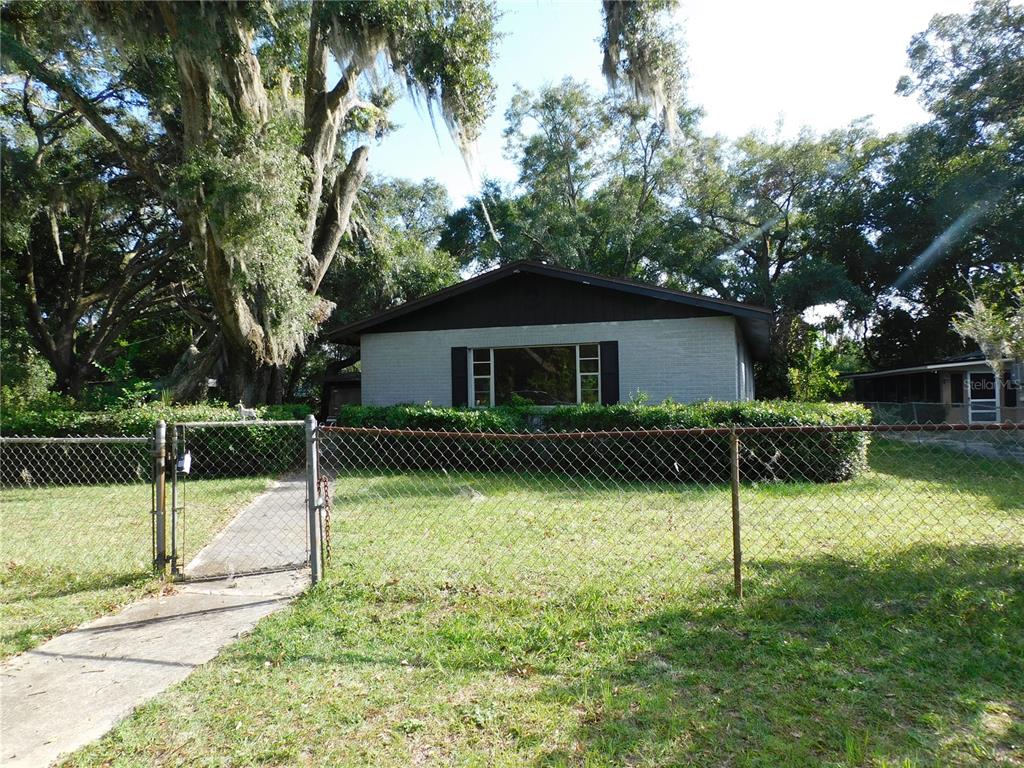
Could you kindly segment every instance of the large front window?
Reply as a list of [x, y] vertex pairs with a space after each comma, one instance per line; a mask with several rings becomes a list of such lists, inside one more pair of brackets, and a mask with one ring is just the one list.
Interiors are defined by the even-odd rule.
[[470, 378], [471, 402], [478, 407], [512, 404], [523, 400], [538, 405], [556, 405], [600, 402], [600, 357], [598, 344], [581, 344], [522, 347], [484, 348], [473, 349], [471, 358], [472, 374]]

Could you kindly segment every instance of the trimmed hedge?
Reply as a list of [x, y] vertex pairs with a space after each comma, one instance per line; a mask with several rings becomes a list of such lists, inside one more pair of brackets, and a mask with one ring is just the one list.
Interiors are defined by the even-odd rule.
[[[159, 403], [150, 403], [132, 408], [97, 411], [83, 411], [68, 407], [5, 407], [0, 416], [0, 433], [7, 435], [52, 437], [79, 436], [151, 436], [160, 419], [168, 424], [204, 421], [225, 422], [238, 420], [237, 409], [226, 405], [171, 406]], [[304, 431], [297, 427], [276, 427], [253, 421], [251, 426], [241, 427], [191, 429], [187, 431], [187, 448], [193, 456], [193, 477], [253, 476], [298, 471], [305, 465]], [[121, 482], [149, 477], [150, 469], [142, 458], [148, 454], [144, 446], [112, 444], [44, 446], [21, 445], [5, 448], [0, 478], [6, 485], [69, 483]], [[298, 404], [256, 408], [260, 420], [302, 420], [310, 411], [309, 406]]]
[[[168, 405], [161, 403], [149, 403], [132, 408], [86, 411], [67, 406], [37, 407], [5, 407], [0, 410], [0, 434], [6, 435], [58, 437], [65, 436], [151, 436], [159, 420], [167, 422], [229, 421], [238, 420], [237, 408], [222, 404], [182, 405]], [[312, 411], [308, 406], [300, 403], [256, 408], [260, 420], [283, 420], [302, 419]]]
[[[436, 437], [326, 433], [334, 445], [323, 453], [327, 463], [339, 456], [345, 465], [400, 470], [513, 471], [521, 469], [618, 478], [624, 481], [724, 482], [729, 476], [728, 435], [612, 436], [573, 439], [483, 440], [460, 436]], [[583, 406], [548, 409], [508, 408], [480, 410], [411, 406], [378, 407], [350, 406], [342, 408], [335, 422], [341, 426], [468, 432], [572, 432], [701, 428], [729, 426], [823, 426], [870, 424], [870, 412], [858, 405], [767, 401], [742, 403], [716, 402], [686, 404]], [[868, 435], [862, 432], [820, 432], [806, 433], [769, 433], [743, 436], [740, 457], [743, 476], [746, 481], [793, 481], [834, 482], [850, 479], [864, 465]]]
[[[345, 466], [395, 470], [534, 471], [610, 477], [625, 481], [725, 482], [729, 477], [727, 435], [609, 436], [597, 438], [537, 438], [529, 440], [482, 440], [464, 436], [442, 437], [326, 434], [322, 454], [325, 465], [341, 461]], [[510, 407], [480, 410], [426, 406], [342, 407], [336, 423], [345, 426], [456, 432], [537, 433], [702, 428], [729, 426], [821, 426], [870, 423], [870, 411], [858, 405], [769, 401], [737, 403], [587, 405], [549, 409]], [[744, 480], [836, 482], [850, 479], [864, 465], [868, 434], [857, 432], [746, 434], [741, 441], [741, 464]], [[193, 456], [193, 477], [242, 476], [301, 470], [305, 459], [303, 436], [300, 429], [267, 426], [256, 421], [244, 428], [204, 428], [188, 430], [187, 445]], [[41, 410], [5, 408], [0, 424], [2, 434], [49, 436], [84, 435], [150, 435], [157, 422], [236, 421], [237, 411], [226, 405], [172, 406], [153, 403], [135, 408], [92, 412], [63, 408]], [[305, 405], [258, 408], [261, 420], [302, 419], [310, 411]], [[11, 464], [4, 481], [17, 483], [20, 470]], [[84, 463], [79, 474], [85, 482], [92, 470]]]
[[501, 407], [489, 409], [475, 409], [409, 405], [385, 406], [343, 406], [335, 420], [338, 426], [459, 431], [520, 432], [525, 431], [593, 431], [649, 429], [703, 428], [727, 426], [777, 426], [870, 424], [871, 411], [854, 403], [811, 403], [777, 400], [773, 401], [728, 402], [711, 401], [689, 404], [667, 402], [656, 405], [634, 404], [565, 406], [545, 409], [532, 407]]

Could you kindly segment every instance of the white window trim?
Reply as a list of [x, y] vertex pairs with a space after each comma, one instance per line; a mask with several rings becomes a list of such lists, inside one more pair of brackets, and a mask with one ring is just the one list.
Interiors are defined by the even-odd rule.
[[[479, 408], [494, 407], [495, 400], [494, 381], [494, 348], [490, 348], [474, 347], [469, 349], [468, 360], [469, 367], [468, 386], [468, 398], [467, 402], [474, 408]], [[488, 405], [482, 406], [476, 404], [476, 378], [487, 378], [489, 383], [488, 401]], [[489, 372], [486, 376], [478, 376], [475, 372], [475, 352], [484, 349], [488, 350], [488, 368]]]
[[575, 345], [576, 389], [576, 404], [579, 405], [582, 401], [582, 384], [580, 359], [580, 345]]
[[[582, 405], [582, 381], [584, 376], [591, 377], [596, 377], [597, 383], [597, 404], [602, 403], [601, 374], [601, 361], [600, 344], [596, 342], [588, 342], [575, 345], [576, 349], [576, 405]], [[597, 359], [597, 372], [582, 372], [581, 360], [588, 360]], [[581, 358], [581, 346], [588, 346], [592, 345], [597, 347], [597, 358], [592, 357]]]
[[[1001, 392], [1002, 376], [989, 371], [968, 371], [965, 377], [966, 393], [966, 404], [968, 408], [968, 422], [972, 424], [999, 423], [1001, 419], [1002, 401]], [[992, 398], [972, 398], [973, 389], [971, 379], [975, 375], [987, 375], [992, 373], [994, 382], [994, 393]], [[994, 413], [994, 420], [976, 418], [975, 413]]]
[[[468, 352], [468, 385], [467, 401], [474, 408], [496, 407], [495, 392], [495, 370], [494, 353], [496, 349], [515, 349], [549, 347], [574, 347], [575, 351], [576, 379], [576, 405], [582, 404], [582, 377], [591, 375], [597, 379], [598, 405], [603, 401], [603, 396], [601, 376], [601, 350], [599, 342], [580, 342], [578, 343], [524, 344], [493, 347], [469, 347]], [[487, 377], [489, 381], [489, 405], [481, 406], [476, 404], [476, 379], [485, 377], [476, 375], [474, 364], [474, 352], [486, 349], [489, 354], [489, 373]], [[581, 358], [587, 360], [597, 359], [597, 372], [582, 373], [581, 368], [580, 347], [590, 345], [597, 347], [597, 357]]]

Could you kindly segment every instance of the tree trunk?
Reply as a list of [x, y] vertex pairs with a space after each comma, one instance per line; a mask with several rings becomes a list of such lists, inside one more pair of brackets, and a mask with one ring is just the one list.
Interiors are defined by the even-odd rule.
[[[146, 150], [134, 146], [88, 97], [12, 41], [9, 53], [30, 72], [61, 95], [122, 155], [126, 163], [172, 206], [184, 224], [201, 267], [219, 325], [225, 370], [218, 378], [230, 399], [249, 405], [282, 399], [285, 383], [281, 371], [302, 350], [305, 340], [292, 318], [273, 318], [260, 300], [260, 287], [245, 289], [238, 284], [236, 270], [245, 268], [246, 253], [227, 253], [206, 208], [210, 190], [200, 185], [181, 194], [147, 159]], [[263, 83], [259, 60], [254, 51], [255, 32], [244, 4], [218, 4], [214, 10], [201, 4], [160, 3], [154, 13], [169, 39], [180, 92], [180, 136], [185, 162], [207, 152], [233, 130], [258, 141], [274, 110]], [[306, 190], [295, 203], [306, 221], [297, 236], [305, 263], [297, 266], [302, 283], [314, 297], [348, 227], [355, 196], [367, 172], [368, 147], [356, 147], [344, 168], [335, 170], [336, 146], [346, 115], [360, 103], [356, 81], [370, 62], [356, 56], [328, 90], [328, 59], [321, 22], [326, 10], [319, 1], [311, 7], [308, 63], [303, 91], [303, 138], [295, 157], [308, 163]], [[330, 307], [324, 302], [310, 310], [314, 323], [328, 317]], [[218, 95], [223, 96], [231, 116], [225, 117], [217, 113]]]
[[84, 381], [88, 371], [73, 363], [57, 366], [51, 363], [55, 374], [54, 389], [64, 395], [76, 399], [81, 396]]
[[235, 404], [240, 403], [248, 407], [266, 403], [271, 384], [272, 366], [258, 364], [247, 350], [236, 348], [229, 344], [224, 344], [225, 371], [218, 381], [222, 394], [229, 403]]
[[284, 394], [285, 401], [293, 401], [304, 370], [307, 358], [306, 355], [299, 355], [292, 363], [288, 372], [287, 381]]
[[792, 394], [788, 375], [790, 360], [793, 314], [780, 310], [775, 313], [772, 322], [768, 358], [761, 366], [761, 377], [758, 383], [759, 387], [758, 396], [762, 398], [787, 398]]
[[62, 394], [77, 399], [81, 395], [83, 386], [87, 376], [93, 367], [91, 361], [84, 361], [75, 354], [75, 340], [72, 334], [59, 334], [55, 339], [48, 334], [47, 338], [49, 345], [36, 343], [37, 348], [41, 350], [55, 373], [55, 381], [54, 388]]

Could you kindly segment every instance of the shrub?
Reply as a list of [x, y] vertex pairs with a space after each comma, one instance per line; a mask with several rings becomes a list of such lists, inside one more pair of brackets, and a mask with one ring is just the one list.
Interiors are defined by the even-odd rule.
[[488, 409], [476, 409], [410, 405], [382, 406], [343, 406], [336, 420], [338, 425], [358, 427], [370, 427], [394, 429], [411, 429], [453, 431], [467, 431], [516, 432], [528, 429], [528, 409], [503, 407]]
[[[43, 400], [28, 402], [6, 398], [0, 413], [0, 434], [9, 435], [52, 437], [75, 436], [151, 436], [160, 419], [169, 425], [185, 422], [225, 422], [238, 420], [237, 409], [224, 404], [170, 405], [156, 402], [130, 407], [93, 411], [79, 410], [66, 398], [49, 396]], [[188, 429], [185, 446], [192, 454], [196, 471], [206, 477], [274, 474], [300, 469], [305, 461], [304, 434], [300, 428], [277, 427], [261, 424], [260, 421], [303, 419], [311, 410], [303, 403], [257, 408], [258, 420], [245, 427]], [[62, 467], [54, 470], [56, 480], [63, 482], [96, 482], [97, 451], [65, 450], [61, 457]], [[34, 465], [30, 471], [36, 482], [44, 482], [44, 465], [56, 459], [45, 460], [47, 448], [35, 448], [38, 458], [33, 459], [33, 449], [23, 446], [17, 451], [5, 451], [5, 458], [17, 456]], [[123, 455], [132, 455], [133, 465], [138, 463], [139, 446], [104, 445], [100, 454], [115, 473]], [[4, 483], [18, 483], [24, 469], [12, 460], [3, 473]]]
[[[369, 436], [334, 434], [327, 438], [341, 443], [333, 453], [359, 465], [397, 469], [532, 470], [610, 476], [626, 480], [655, 480], [721, 483], [729, 477], [728, 435], [691, 434], [648, 436], [610, 435], [598, 437], [534, 439], [528, 441], [482, 440], [459, 436], [437, 437], [378, 435]], [[729, 426], [825, 426], [870, 423], [870, 412], [855, 404], [777, 402], [708, 402], [693, 404], [665, 403], [653, 406], [635, 403], [610, 406], [588, 405], [549, 409], [501, 408], [486, 410], [407, 406], [383, 407], [352, 406], [341, 409], [336, 423], [347, 426], [463, 432], [487, 431], [497, 433], [532, 431], [546, 433], [702, 428]], [[868, 436], [863, 432], [753, 433], [742, 436], [740, 458], [744, 479], [753, 481], [790, 480], [832, 482], [850, 479], [864, 463]]]
[[[223, 404], [171, 405], [154, 402], [131, 407], [92, 411], [78, 409], [67, 399], [54, 396], [42, 402], [21, 403], [5, 400], [0, 411], [0, 433], [7, 435], [46, 436], [150, 436], [161, 419], [168, 423], [208, 421], [232, 421], [238, 419], [237, 409]], [[308, 406], [300, 404], [261, 407], [256, 410], [260, 420], [288, 420], [304, 418], [310, 411]]]
[[[349, 465], [401, 470], [444, 469], [475, 471], [548, 471], [631, 480], [722, 482], [729, 478], [728, 435], [691, 434], [649, 436], [610, 435], [580, 438], [540, 437], [529, 440], [482, 440], [460, 435], [440, 437], [327, 434], [324, 439], [338, 444], [324, 455], [330, 460], [340, 456]], [[481, 410], [407, 405], [388, 407], [350, 406], [342, 408], [336, 422], [346, 426], [470, 433], [549, 433], [701, 428], [729, 426], [821, 426], [870, 423], [870, 412], [858, 405], [769, 401], [739, 403], [725, 402], [595, 405], [541, 409], [517, 406]], [[745, 481], [793, 480], [832, 482], [850, 479], [864, 463], [868, 434], [859, 432], [751, 433], [742, 436], [740, 460]], [[50, 436], [81, 435], [151, 435], [157, 422], [236, 421], [237, 410], [226, 405], [171, 406], [160, 403], [100, 411], [78, 411], [65, 400], [48, 398], [42, 408], [23, 402], [5, 403], [0, 424], [2, 434]], [[184, 447], [192, 453], [194, 469], [205, 477], [273, 474], [301, 469], [305, 456], [302, 430], [255, 422], [243, 428], [195, 428], [186, 430]], [[302, 404], [257, 408], [260, 420], [288, 420], [303, 418], [310, 410]]]
[[554, 408], [544, 415], [545, 428], [552, 431], [705, 428], [725, 426], [782, 426], [864, 424], [870, 423], [870, 412], [860, 405], [849, 403], [810, 403], [778, 400], [774, 401], [725, 402], [710, 401], [690, 404], [667, 402], [658, 405], [624, 404], [608, 406], [588, 405]]

